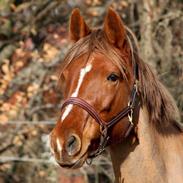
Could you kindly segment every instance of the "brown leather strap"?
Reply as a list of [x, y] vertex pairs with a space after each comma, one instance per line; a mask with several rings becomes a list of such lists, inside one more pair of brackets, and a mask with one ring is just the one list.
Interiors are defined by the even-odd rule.
[[82, 108], [90, 114], [95, 120], [98, 124], [102, 126], [107, 126], [105, 127], [109, 128], [118, 122], [128, 114], [129, 114], [129, 113], [132, 109], [132, 107], [130, 106], [128, 106], [124, 109], [108, 122], [103, 121], [100, 117], [99, 115], [93, 107], [84, 100], [80, 98], [76, 97], [71, 97], [67, 99], [63, 104], [61, 110], [63, 110], [63, 108], [70, 104], [73, 104], [78, 106]]
[[99, 122], [99, 125], [103, 125], [101, 126], [105, 125], [105, 123], [100, 117], [93, 107], [85, 101], [84, 100], [77, 97], [71, 97], [67, 99], [63, 104], [61, 110], [66, 106], [70, 104], [78, 105], [78, 106], [82, 108], [86, 111], [95, 119], [98, 124]]

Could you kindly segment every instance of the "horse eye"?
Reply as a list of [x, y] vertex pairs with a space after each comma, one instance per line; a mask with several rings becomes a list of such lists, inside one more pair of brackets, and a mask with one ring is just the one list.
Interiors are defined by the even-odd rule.
[[108, 82], [109, 81], [110, 81], [114, 82], [119, 79], [119, 75], [118, 77], [117, 75], [113, 73], [111, 74], [107, 77]]

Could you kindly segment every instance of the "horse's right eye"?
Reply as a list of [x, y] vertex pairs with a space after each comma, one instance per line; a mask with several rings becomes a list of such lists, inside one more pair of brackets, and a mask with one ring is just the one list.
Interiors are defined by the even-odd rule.
[[118, 80], [119, 78], [120, 77], [113, 73], [111, 74], [107, 77], [108, 82], [109, 81], [110, 81], [114, 82]]

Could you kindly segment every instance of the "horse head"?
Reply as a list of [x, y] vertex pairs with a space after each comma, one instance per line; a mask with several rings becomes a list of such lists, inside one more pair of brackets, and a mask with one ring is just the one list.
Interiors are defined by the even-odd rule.
[[51, 143], [50, 143], [52, 152], [56, 160], [60, 166], [70, 168], [77, 168], [83, 165], [87, 158], [98, 155], [107, 145], [121, 141], [131, 129], [133, 120], [130, 118], [133, 112], [137, 93], [136, 72], [137, 69], [133, 62], [133, 55], [127, 35], [127, 30], [119, 15], [114, 10], [109, 9], [105, 18], [103, 28], [94, 30], [90, 29], [85, 22], [78, 9], [74, 9], [71, 15], [70, 22], [70, 38], [74, 41], [74, 45], [69, 51], [65, 59], [65, 66], [61, 73], [61, 78], [63, 90], [64, 101], [60, 117], [50, 136]]

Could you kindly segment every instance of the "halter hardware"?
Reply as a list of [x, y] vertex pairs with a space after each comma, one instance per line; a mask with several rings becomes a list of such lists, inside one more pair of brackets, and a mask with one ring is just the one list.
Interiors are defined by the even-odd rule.
[[129, 113], [128, 112], [128, 116], [129, 122], [130, 122], [132, 126], [134, 126], [133, 119], [133, 110], [135, 107], [135, 105], [136, 101], [135, 101], [138, 90], [138, 80], [135, 80], [135, 82], [132, 90], [131, 97], [132, 100], [128, 102], [128, 107], [132, 108], [131, 109]]

